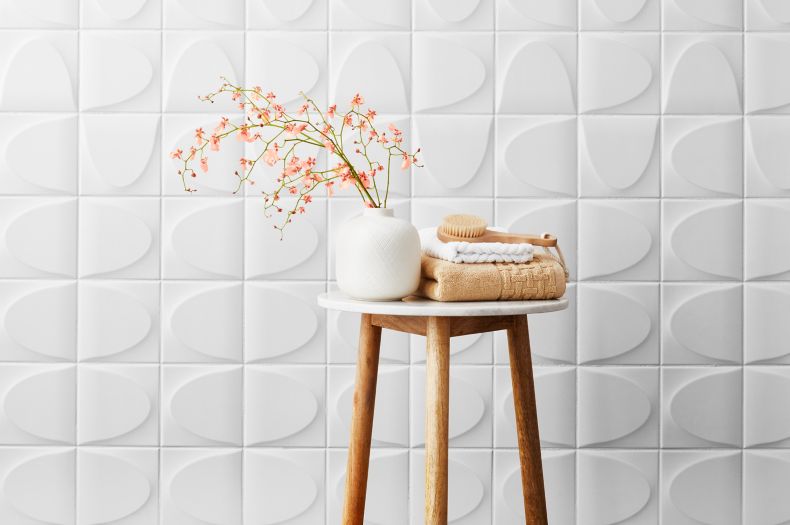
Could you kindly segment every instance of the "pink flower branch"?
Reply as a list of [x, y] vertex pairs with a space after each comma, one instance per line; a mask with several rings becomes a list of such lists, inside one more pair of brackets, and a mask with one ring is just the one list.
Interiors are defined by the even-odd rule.
[[[224, 82], [217, 90], [199, 99], [212, 103], [220, 96], [230, 96], [244, 114], [243, 124], [237, 125], [224, 116], [210, 135], [201, 128], [195, 129], [195, 142], [186, 152], [179, 147], [170, 156], [183, 162], [178, 172], [186, 192], [198, 191], [188, 183], [200, 176], [194, 165], [204, 174], [209, 173], [209, 152], [219, 152], [224, 140], [231, 136], [242, 142], [258, 144], [263, 150], [254, 158], [240, 158], [240, 169], [232, 173], [238, 180], [235, 194], [247, 184], [254, 185], [253, 170], [261, 162], [271, 167], [282, 167], [273, 191], [263, 191], [265, 215], [283, 214], [282, 222], [274, 227], [282, 232], [295, 215], [304, 213], [313, 200], [313, 192], [320, 187], [326, 188], [328, 196], [333, 196], [335, 184], [341, 189], [354, 186], [367, 207], [386, 207], [388, 200], [393, 156], [401, 161], [400, 168], [406, 171], [411, 165], [422, 167], [417, 158], [419, 148], [413, 153], [403, 149], [403, 133], [391, 123], [387, 131], [379, 132], [374, 124], [377, 113], [370, 108], [363, 112], [364, 99], [358, 94], [353, 97], [347, 112], [338, 112], [335, 104], [323, 112], [311, 98], [302, 93], [304, 103], [291, 115], [277, 102], [275, 92], [264, 93], [258, 86], [249, 89], [234, 85], [223, 78]], [[316, 157], [298, 155], [307, 146], [326, 150], [328, 159], [335, 157], [338, 162], [327, 170], [316, 170]], [[354, 133], [354, 152], [364, 158], [363, 167], [354, 166], [344, 145], [344, 136], [348, 128]], [[386, 167], [372, 156], [373, 145], [386, 153]], [[379, 190], [378, 177], [385, 177], [383, 199]], [[295, 202], [286, 209], [282, 204], [283, 197], [291, 198]], [[335, 126], [339, 118], [340, 128]]]

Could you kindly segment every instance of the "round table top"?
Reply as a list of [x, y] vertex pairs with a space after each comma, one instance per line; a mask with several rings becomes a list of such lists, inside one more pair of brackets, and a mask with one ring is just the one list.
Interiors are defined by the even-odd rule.
[[407, 316], [445, 316], [452, 317], [517, 315], [543, 313], [563, 310], [568, 307], [568, 298], [548, 300], [510, 301], [446, 302], [440, 302], [420, 297], [412, 296], [396, 301], [368, 301], [354, 300], [338, 290], [318, 295], [318, 305], [327, 309], [359, 313]]

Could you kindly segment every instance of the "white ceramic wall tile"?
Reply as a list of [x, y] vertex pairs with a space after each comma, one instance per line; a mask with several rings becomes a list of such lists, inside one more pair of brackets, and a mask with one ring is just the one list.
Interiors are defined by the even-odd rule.
[[140, 0], [135, 2], [115, 3], [104, 0], [83, 0], [81, 4], [82, 8], [81, 17], [81, 25], [85, 28], [121, 28], [128, 29], [147, 28], [156, 29], [161, 27], [161, 0]]
[[[80, 190], [82, 194], [101, 195], [160, 195], [160, 116], [156, 114], [125, 115], [117, 114], [91, 114], [82, 116], [79, 135], [80, 145]], [[168, 178], [176, 179], [169, 170], [166, 171]]]
[[[76, 453], [74, 448], [52, 448], [30, 447], [26, 448], [4, 447], [0, 451], [0, 473], [4, 478], [4, 488], [0, 497], [0, 519], [8, 523], [21, 523], [30, 524], [55, 523], [75, 525], [76, 503], [75, 469]], [[32, 485], [38, 487], [34, 495], [29, 489]]]
[[103, 199], [85, 198], [80, 201], [79, 212], [79, 277], [128, 278], [153, 279], [159, 276], [159, 264], [160, 200], [151, 198], [107, 198]]
[[[493, 142], [494, 120], [491, 116], [465, 115], [461, 116], [451, 115], [419, 115], [414, 118], [414, 143], [425, 150], [423, 157], [426, 167], [414, 172], [414, 195], [419, 196], [446, 196], [461, 197], [466, 196], [493, 197]], [[395, 178], [399, 175], [395, 170]]]
[[579, 110], [585, 113], [643, 114], [657, 113], [659, 103], [659, 53], [660, 43], [658, 34], [601, 34], [583, 33], [579, 37]]
[[662, 455], [661, 489], [662, 495], [662, 525], [695, 525], [699, 523], [715, 523], [725, 525], [736, 525], [741, 523], [741, 483], [742, 459], [740, 451], [715, 452], [711, 451], [664, 451]]
[[790, 152], [782, 147], [786, 137], [790, 139], [790, 118], [774, 116], [751, 116], [746, 118], [745, 128], [744, 132], [746, 137], [745, 155], [746, 159], [746, 196], [750, 197], [757, 196], [790, 196], [790, 176], [784, 168]]
[[781, 488], [786, 486], [790, 478], [790, 456], [787, 451], [749, 451], [743, 453], [743, 470], [744, 484], [743, 499], [744, 503], [743, 512], [744, 521], [750, 523], [780, 523], [787, 520], [790, 516], [790, 509], [781, 494]]
[[165, 279], [225, 279], [242, 277], [244, 232], [244, 204], [241, 199], [213, 199], [197, 198], [191, 199], [176, 198], [163, 201], [162, 232], [162, 274]]
[[408, 30], [411, 26], [411, 2], [391, 2], [384, 0], [363, 1], [359, 0], [331, 0], [330, 19], [330, 28], [334, 30]]
[[659, 258], [659, 217], [658, 200], [586, 200], [579, 202], [579, 280], [654, 280], [658, 278]]
[[[448, 523], [463, 525], [474, 525], [491, 524], [491, 502], [492, 466], [491, 451], [453, 450], [449, 453], [448, 466], [449, 478], [453, 480], [452, 486], [448, 488]], [[412, 450], [410, 457], [410, 493], [411, 518], [408, 523], [424, 524], [425, 458], [425, 452], [421, 450]]]
[[162, 368], [162, 396], [163, 416], [162, 443], [168, 446], [235, 446], [242, 445], [242, 383], [243, 369], [238, 366], [216, 365], [169, 365]]
[[694, 0], [664, 0], [663, 4], [664, 26], [665, 30], [727, 31], [740, 30], [743, 26], [743, 0], [704, 1]]
[[326, 35], [314, 32], [272, 34], [265, 32], [248, 32], [247, 36], [246, 81], [252, 85], [259, 85], [275, 92], [279, 103], [297, 107], [302, 104], [301, 92], [310, 97], [321, 107], [326, 106], [327, 80], [327, 40]]
[[[244, 323], [245, 334], [244, 341], [246, 362], [311, 363], [325, 363], [326, 329], [326, 311], [318, 307], [314, 298], [324, 291], [324, 285], [320, 283], [248, 283], [245, 288]], [[281, 330], [287, 325], [291, 329]]]
[[516, 0], [497, 0], [497, 28], [504, 30], [535, 30], [539, 29], [561, 31], [575, 30], [577, 26], [577, 2], [570, 0], [558, 0], [554, 2], [524, 2]]
[[658, 30], [660, 23], [659, 0], [639, 0], [628, 2], [605, 0], [582, 0], [580, 4], [581, 12], [581, 30]]
[[683, 368], [668, 368], [663, 371], [662, 400], [662, 445], [669, 448], [710, 447], [739, 447], [742, 442], [742, 422], [741, 411], [737, 408], [742, 405], [742, 369], [737, 367], [685, 367]]
[[497, 195], [512, 197], [575, 197], [577, 188], [577, 163], [576, 159], [577, 143], [577, 119], [571, 116], [555, 117], [522, 117], [508, 116], [499, 118], [497, 122]]
[[579, 451], [577, 455], [577, 484], [578, 488], [577, 503], [577, 514], [592, 523], [603, 523], [607, 524], [624, 523], [645, 525], [656, 523], [659, 503], [658, 490], [658, 453], [651, 451]]
[[[200, 525], [204, 523], [221, 523], [231, 525], [242, 525], [242, 454], [241, 450], [221, 449], [167, 448], [162, 451], [161, 460], [161, 509], [160, 518], [162, 523], [177, 523], [187, 525]], [[250, 470], [255, 473], [254, 464]]]
[[156, 111], [160, 109], [161, 79], [160, 69], [161, 49], [161, 37], [159, 32], [150, 31], [144, 32], [91, 31], [84, 34], [80, 40], [80, 109], [85, 110], [143, 111]]
[[[76, 324], [77, 318], [77, 289], [73, 282], [45, 283], [30, 281], [0, 281], [0, 309], [3, 313], [0, 331], [0, 361], [74, 361], [76, 356], [77, 342]], [[42, 326], [46, 326], [47, 330], [42, 330]]]
[[239, 283], [164, 282], [162, 290], [162, 319], [163, 323], [162, 336], [162, 358], [164, 362], [173, 363], [207, 362], [205, 363], [240, 362], [242, 358], [243, 288]]
[[[434, 226], [448, 213], [473, 213], [512, 231], [557, 234], [570, 268], [569, 310], [530, 318], [550, 524], [592, 523], [757, 525], [790, 521], [785, 494], [789, 482], [790, 310], [790, 91], [790, 11], [785, 0], [125, 0], [0, 0], [0, 480], [0, 523], [12, 525], [152, 525], [339, 524], [358, 342], [359, 315], [324, 311], [314, 302], [317, 293], [334, 288], [333, 242], [338, 226], [361, 211], [353, 192], [322, 193], [306, 216], [293, 223], [282, 242], [265, 217], [259, 191], [271, 185], [278, 169], [266, 167], [236, 196], [238, 160], [261, 151], [232, 139], [209, 156], [210, 171], [188, 181], [199, 193], [186, 194], [169, 151], [194, 145], [194, 129], [212, 130], [223, 116], [240, 123], [238, 107], [228, 100], [207, 105], [196, 98], [220, 86], [221, 78], [274, 90], [291, 107], [303, 89], [321, 105], [344, 106], [357, 91], [378, 111], [377, 123], [402, 128], [426, 166], [395, 172], [388, 204], [418, 227]], [[524, 522], [506, 337], [503, 332], [452, 341], [451, 516], [455, 523], [511, 525]], [[383, 332], [367, 519], [382, 525], [421, 523], [425, 339], [387, 330]]]
[[182, 0], [163, 0], [164, 25], [165, 29], [239, 29], [243, 27], [244, 21], [244, 0], [227, 0], [220, 3], [193, 3]]
[[[253, 446], [325, 446], [325, 371], [323, 367], [274, 367], [252, 366], [247, 368], [244, 379], [245, 387], [245, 444]], [[285, 398], [289, 403], [282, 403]]]
[[363, 33], [339, 32], [331, 34], [329, 59], [331, 64], [329, 99], [342, 106], [348, 103], [357, 92], [361, 93], [378, 112], [383, 114], [406, 113], [410, 110], [410, 75], [409, 60], [411, 45], [408, 33]]
[[328, 0], [309, 0], [284, 2], [277, 0], [250, 0], [246, 3], [247, 9], [246, 19], [248, 29], [274, 29], [278, 30], [289, 29], [307, 30], [312, 29], [327, 29], [327, 8]]
[[786, 61], [790, 55], [790, 40], [787, 35], [748, 34], [745, 38], [746, 61], [748, 65], [746, 88], [748, 98], [746, 100], [746, 111], [750, 113], [762, 112], [773, 113], [788, 113], [790, 98], [787, 94], [787, 88], [790, 84], [790, 76], [780, 68], [775, 67], [774, 64]]
[[[163, 77], [163, 108], [168, 111], [182, 112], [186, 111], [203, 112], [229, 111], [235, 107], [229, 100], [208, 105], [198, 100], [197, 95], [205, 95], [219, 88], [222, 76], [233, 82], [243, 82], [243, 73], [244, 35], [240, 32], [211, 32], [171, 31], [163, 33], [163, 65], [165, 73]], [[181, 0], [167, 0], [174, 5]], [[209, 10], [212, 4], [206, 4]]]
[[158, 451], [154, 448], [82, 448], [77, 455], [77, 525], [87, 525], [93, 523], [114, 522], [132, 525], [143, 525], [156, 522], [158, 518], [158, 484], [159, 464]]
[[744, 445], [748, 447], [758, 446], [790, 448], [790, 419], [786, 414], [784, 401], [790, 389], [790, 374], [786, 368], [768, 367], [746, 367], [744, 373]]
[[724, 200], [665, 200], [663, 204], [662, 247], [662, 271], [664, 280], [740, 280], [743, 274], [742, 254], [743, 248], [743, 205], [742, 201]]
[[662, 317], [663, 321], [662, 340], [662, 364], [740, 364], [743, 359], [743, 293], [742, 286], [738, 284], [708, 284], [671, 283], [663, 285]]
[[537, 35], [526, 33], [504, 33], [497, 37], [497, 111], [501, 113], [540, 113], [554, 114], [561, 113], [572, 114], [576, 113], [576, 39], [574, 35]]
[[493, 105], [494, 63], [494, 36], [489, 33], [415, 33], [413, 40], [413, 62], [414, 88], [412, 109], [416, 112], [461, 113], [491, 113]]
[[77, 395], [77, 439], [79, 444], [102, 445], [130, 445], [157, 446], [159, 441], [159, 368], [155, 365], [104, 365], [86, 364], [79, 367], [79, 379]]
[[472, 0], [465, 2], [459, 2], [443, 0], [415, 0], [414, 5], [413, 29], [418, 30], [494, 30], [495, 0]]
[[0, 369], [0, 385], [2, 385], [3, 409], [0, 419], [0, 444], [7, 445], [63, 445], [75, 443], [76, 399], [76, 367], [72, 365], [36, 364], [1, 364]]
[[578, 348], [580, 364], [598, 363], [613, 364], [658, 364], [659, 287], [651, 284], [597, 284], [585, 283], [579, 286], [578, 299]]
[[585, 116], [580, 119], [579, 134], [579, 165], [580, 195], [584, 197], [617, 197], [622, 196], [645, 197], [659, 197], [659, 118], [655, 116]]
[[659, 440], [658, 430], [659, 420], [659, 393], [658, 369], [654, 367], [594, 367], [579, 370], [578, 400], [578, 445], [596, 447], [624, 447], [657, 448]]
[[747, 200], [745, 206], [745, 241], [744, 245], [745, 257], [745, 279], [762, 279], [773, 280], [790, 278], [790, 240], [785, 233], [790, 225], [790, 200], [757, 201]]
[[786, 313], [790, 307], [790, 286], [786, 283], [751, 283], [744, 286], [744, 349], [745, 363], [790, 363], [790, 325], [784, 321]]
[[[77, 109], [78, 63], [78, 37], [76, 31], [26, 31], [0, 31], [0, 71], [3, 71], [0, 93], [0, 111], [73, 111]], [[36, 64], [32, 69], [29, 64]]]
[[[663, 109], [665, 113], [682, 114], [716, 113], [723, 114], [741, 113], [742, 109], [741, 99], [742, 57], [743, 47], [742, 36], [733, 34], [701, 37], [697, 35], [669, 34], [664, 37], [663, 81], [664, 85]], [[692, 5], [696, 2], [684, 0], [686, 4]]]
[[244, 523], [290, 523], [296, 525], [309, 525], [323, 522], [325, 514], [325, 456], [323, 451], [281, 451], [247, 450], [244, 459]]
[[790, 14], [787, 10], [787, 5], [778, 0], [746, 0], [746, 30], [785, 30], [789, 27], [790, 21]]
[[0, 273], [7, 278], [30, 278], [75, 277], [77, 272], [77, 200], [70, 198], [66, 199], [44, 198], [1, 198], [0, 203], [0, 227], [4, 232], [4, 238], [0, 250]]
[[78, 21], [78, 0], [69, 0], [65, 1], [53, 0], [44, 1], [39, 3], [31, 3], [19, 0], [3, 0], [0, 4], [0, 27], [4, 28], [27, 27], [36, 27], [57, 29], [76, 28]]
[[[0, 194], [7, 195], [23, 194], [32, 195], [75, 195], [77, 188], [77, 134], [78, 118], [72, 115], [46, 115], [24, 116], [17, 114], [0, 114], [0, 145], [4, 145], [2, 157], [0, 161]], [[39, 152], [42, 133], [52, 137], [53, 143], [48, 149], [48, 154], [42, 158]], [[31, 163], [30, 158], [37, 158], [37, 163]]]
[[741, 196], [743, 191], [743, 126], [742, 119], [735, 117], [668, 117], [664, 120], [662, 169], [663, 197], [726, 197]]

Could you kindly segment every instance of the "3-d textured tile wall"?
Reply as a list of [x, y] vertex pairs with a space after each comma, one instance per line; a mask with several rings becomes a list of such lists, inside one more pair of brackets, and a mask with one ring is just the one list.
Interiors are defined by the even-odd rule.
[[[513, 230], [557, 233], [572, 267], [569, 311], [535, 318], [531, 324], [551, 524], [769, 525], [790, 522], [790, 369], [790, 59], [790, 10], [785, 0], [127, 0], [0, 0], [0, 523], [10, 525], [167, 525], [338, 524], [342, 498], [358, 317], [317, 309], [315, 295], [333, 285], [332, 232], [360, 208], [349, 198], [323, 200], [280, 241], [265, 220], [256, 194], [232, 197], [232, 170], [244, 145], [229, 143], [195, 197], [184, 194], [166, 153], [223, 114], [238, 118], [229, 103], [206, 105], [195, 98], [217, 85], [219, 75], [293, 95], [302, 89], [322, 104], [343, 103], [359, 90], [378, 108], [382, 122], [397, 122], [424, 151], [426, 169], [395, 176], [393, 208], [418, 226], [432, 225], [451, 210], [476, 213]], [[523, 524], [512, 398], [504, 337], [478, 334], [453, 341], [449, 517], [455, 524]], [[422, 523], [424, 340], [387, 332], [383, 344], [368, 503], [368, 521], [382, 525]]]

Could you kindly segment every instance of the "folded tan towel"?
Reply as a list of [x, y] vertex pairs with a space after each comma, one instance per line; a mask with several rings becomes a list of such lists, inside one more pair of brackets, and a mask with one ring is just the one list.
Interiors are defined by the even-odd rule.
[[564, 294], [566, 287], [566, 276], [562, 265], [551, 255], [535, 252], [533, 260], [528, 263], [493, 263], [459, 264], [423, 255], [421, 282], [417, 294], [438, 301], [452, 302], [457, 301], [514, 300], [535, 300], [559, 298]]

